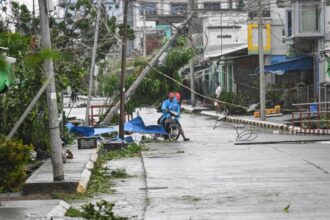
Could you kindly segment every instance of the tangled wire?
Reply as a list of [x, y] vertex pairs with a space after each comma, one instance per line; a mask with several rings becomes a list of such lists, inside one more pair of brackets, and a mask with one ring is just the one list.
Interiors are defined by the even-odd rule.
[[[257, 135], [252, 129], [248, 128], [247, 130], [246, 125], [238, 124], [231, 125], [230, 123], [230, 127], [234, 129], [235, 130], [237, 135], [236, 137], [236, 141], [252, 141], [256, 139], [257, 137]], [[218, 121], [224, 121], [224, 120], [226, 116], [224, 116], [220, 118], [217, 118], [214, 126], [213, 129], [214, 129], [219, 126], [217, 125]]]
[[[237, 137], [236, 136], [236, 141], [252, 141], [256, 139], [257, 138], [257, 134], [251, 129], [246, 129], [246, 125], [232, 125], [232, 128], [236, 131]], [[239, 129], [244, 129], [241, 131], [239, 131]]]

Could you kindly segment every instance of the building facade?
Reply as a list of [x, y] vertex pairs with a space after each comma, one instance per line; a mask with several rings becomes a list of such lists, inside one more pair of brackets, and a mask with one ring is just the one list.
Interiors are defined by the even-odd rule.
[[330, 80], [328, 70], [328, 60], [325, 53], [330, 44], [330, 2], [326, 0], [291, 0], [285, 8], [286, 16], [286, 41], [295, 53], [300, 55], [302, 54], [311, 57], [311, 63], [312, 67], [309, 75], [303, 75], [303, 80], [306, 80], [305, 85], [302, 83], [302, 88], [304, 88], [306, 95], [306, 102], [329, 101], [328, 86]]

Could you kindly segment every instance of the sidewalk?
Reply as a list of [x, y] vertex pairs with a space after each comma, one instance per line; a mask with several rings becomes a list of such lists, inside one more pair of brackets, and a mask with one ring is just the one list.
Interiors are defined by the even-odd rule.
[[59, 192], [58, 191], [69, 193], [81, 192], [85, 192], [89, 179], [91, 175], [91, 171], [98, 156], [97, 149], [79, 149], [78, 151], [77, 145], [72, 145], [67, 148], [72, 151], [73, 155], [73, 159], [67, 159], [63, 165], [64, 173], [64, 180], [55, 182], [53, 181], [53, 177], [51, 159], [47, 159], [40, 168], [37, 169], [27, 180], [23, 188], [23, 194], [29, 194], [45, 193], [49, 194], [53, 191]]
[[2, 194], [0, 198], [0, 220], [36, 219], [78, 219], [76, 218], [71, 218], [63, 216], [70, 207], [69, 204], [61, 200], [43, 200], [41, 194], [49, 194], [53, 192], [64, 192], [68, 193], [85, 192], [88, 183], [91, 175], [91, 171], [98, 156], [97, 149], [78, 149], [77, 144], [73, 145], [69, 145], [66, 149], [70, 149], [73, 154], [73, 159], [67, 159], [63, 165], [64, 171], [64, 181], [53, 182], [53, 177], [51, 159], [47, 159], [26, 181], [23, 187], [23, 195], [25, 195], [29, 198], [39, 198], [35, 200], [22, 200], [22, 195], [18, 194], [11, 196], [11, 194]]
[[[70, 205], [65, 202], [61, 200], [14, 200], [10, 201], [0, 201], [0, 220], [18, 220], [27, 219], [31, 220], [50, 219], [64, 219], [64, 215], [70, 206]], [[70, 218], [65, 218], [68, 219]]]

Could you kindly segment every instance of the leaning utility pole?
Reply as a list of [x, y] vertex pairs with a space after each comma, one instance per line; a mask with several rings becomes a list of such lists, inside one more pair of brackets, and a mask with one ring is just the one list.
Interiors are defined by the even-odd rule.
[[[125, 103], [129, 101], [129, 100], [136, 90], [144, 78], [156, 65], [159, 59], [162, 55], [172, 44], [180, 34], [178, 31], [183, 29], [183, 28], [187, 26], [188, 22], [191, 20], [195, 13], [193, 12], [192, 14], [188, 16], [186, 20], [178, 27], [176, 32], [174, 34], [160, 50], [155, 56], [149, 64], [148, 62], [146, 67], [145, 67], [141, 73], [133, 83], [130, 88], [126, 91], [125, 96]], [[108, 125], [113, 116], [117, 114], [118, 110], [119, 110], [120, 102], [117, 102], [115, 106], [112, 107], [110, 111], [105, 118], [100, 124], [103, 126]]]
[[22, 123], [28, 115], [32, 109], [38, 101], [41, 96], [47, 88], [51, 82], [51, 81], [54, 77], [54, 75], [50, 76], [48, 78], [43, 84], [41, 88], [35, 96], [29, 105], [20, 117], [18, 121], [17, 121], [12, 129], [8, 135], [7, 134], [6, 141], [7, 141], [11, 139], [18, 129]]
[[94, 39], [92, 53], [92, 60], [90, 69], [89, 80], [89, 88], [87, 102], [85, 118], [85, 125], [89, 125], [89, 112], [90, 106], [92, 93], [94, 80], [93, 82], [93, 80], [95, 68], [96, 52], [98, 38], [99, 26], [100, 16], [100, 12], [102, 0], [98, 0], [97, 11], [97, 16], [95, 28]]
[[128, 4], [128, 0], [124, 0], [124, 20], [123, 24], [124, 26], [124, 30], [122, 42], [122, 52], [121, 69], [120, 98], [120, 115], [119, 132], [119, 136], [123, 141], [124, 139], [124, 133], [125, 113], [125, 85], [126, 65], [126, 60], [127, 40], [127, 22]]
[[262, 17], [263, 15], [262, 11], [262, 7], [261, 0], [259, 0], [259, 4], [258, 21], [258, 44], [259, 58], [259, 62], [260, 82], [260, 119], [261, 121], [265, 121], [266, 120], [265, 113], [265, 82], [264, 63], [264, 57], [263, 40], [263, 36], [264, 26]]
[[[44, 59], [44, 71], [48, 78], [52, 78], [50, 84], [46, 90], [47, 95], [48, 111], [49, 125], [50, 133], [51, 155], [52, 164], [53, 172], [53, 177], [54, 181], [60, 181], [64, 180], [64, 176], [62, 158], [62, 147], [60, 137], [59, 125], [58, 118], [58, 111], [57, 106], [56, 91], [54, 75], [53, 62], [52, 57]], [[39, 0], [40, 20], [41, 42], [41, 48], [44, 50], [51, 50], [51, 45], [49, 25], [48, 11], [46, 1], [48, 0]]]
[[[191, 103], [192, 107], [195, 107], [196, 105], [195, 86], [194, 73], [194, 58], [191, 58], [189, 62], [190, 72], [190, 80], [191, 98]], [[189, 29], [189, 44], [191, 48], [193, 47], [192, 30], [192, 25], [190, 22]], [[189, 0], [188, 8], [188, 12], [191, 14], [193, 13], [194, 7], [194, 0]]]

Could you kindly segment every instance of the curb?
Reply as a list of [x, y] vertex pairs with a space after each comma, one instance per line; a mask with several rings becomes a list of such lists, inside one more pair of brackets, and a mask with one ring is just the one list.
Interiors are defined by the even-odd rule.
[[[46, 162], [27, 179], [24, 185], [22, 190], [24, 195], [35, 194], [49, 194], [53, 192], [77, 193], [85, 193], [86, 189], [91, 176], [91, 172], [98, 157], [98, 152], [99, 148], [97, 148], [88, 153], [86, 160], [79, 161], [72, 161], [73, 165], [70, 166], [70, 162], [65, 164], [64, 171], [65, 179], [62, 181], [53, 181], [52, 176], [51, 163], [51, 159], [46, 160]], [[81, 170], [74, 167], [78, 165], [76, 164], [83, 166]], [[79, 150], [75, 151], [79, 153]]]
[[[289, 127], [285, 124], [283, 124], [271, 122], [258, 121], [249, 119], [244, 119], [231, 116], [226, 116], [225, 119], [225, 121], [232, 123], [246, 124], [249, 125], [257, 126], [263, 128], [277, 129], [285, 131], [289, 131]], [[204, 111], [203, 110], [200, 114], [203, 116], [207, 116], [216, 119], [222, 115], [218, 115], [212, 112]]]
[[94, 163], [95, 163], [98, 157], [98, 152], [99, 148], [97, 148], [97, 149], [93, 151], [90, 157], [90, 159], [87, 163], [84, 170], [83, 171], [81, 175], [81, 180], [80, 180], [76, 190], [76, 192], [81, 193], [87, 192], [86, 191], [89, 180], [91, 176], [91, 171], [94, 167]]
[[277, 129], [285, 131], [289, 131], [289, 129], [287, 125], [286, 124], [282, 124], [271, 122], [256, 121], [248, 119], [239, 119], [234, 117], [228, 116], [226, 117], [226, 121], [231, 122], [244, 124], [256, 126], [263, 128]]
[[22, 210], [17, 214], [16, 218], [25, 219], [51, 219], [56, 218], [63, 219], [67, 211], [71, 206], [63, 200], [12, 200], [10, 201], [2, 201], [0, 207], [1, 212], [5, 214], [8, 213], [13, 212], [13, 210]]
[[53, 217], [60, 217], [64, 216], [67, 211], [70, 207], [70, 205], [62, 200], [59, 200], [59, 204], [52, 210], [47, 214], [47, 218], [51, 218], [50, 219]]
[[[284, 131], [294, 135], [297, 134], [301, 134], [322, 135], [329, 135], [330, 133], [330, 129], [309, 129], [297, 127], [293, 127], [290, 125], [283, 124], [271, 122], [260, 121], [248, 119], [244, 119], [231, 116], [225, 116], [225, 121], [232, 123], [237, 123], [250, 125], [257, 126], [263, 128], [275, 129]], [[211, 112], [207, 111], [203, 111], [199, 113], [201, 114], [199, 115], [210, 117], [215, 119], [225, 115], [221, 115]], [[186, 112], [193, 113], [192, 111], [186, 110]]]
[[303, 134], [320, 135], [328, 135], [330, 134], [330, 130], [328, 129], [311, 129], [296, 127], [289, 126], [289, 132], [292, 134]]

